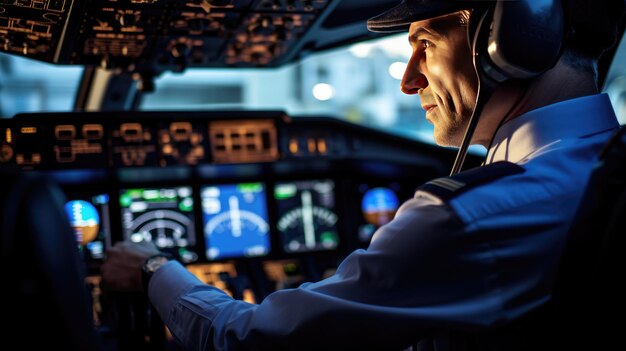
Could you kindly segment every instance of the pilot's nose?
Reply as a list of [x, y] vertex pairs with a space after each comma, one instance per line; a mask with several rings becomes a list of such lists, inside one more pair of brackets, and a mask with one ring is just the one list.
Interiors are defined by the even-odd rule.
[[404, 74], [401, 83], [401, 91], [408, 95], [413, 95], [418, 93], [422, 89], [426, 88], [428, 85], [428, 81], [426, 77], [422, 72], [420, 65], [420, 53], [414, 53], [410, 59], [408, 63]]

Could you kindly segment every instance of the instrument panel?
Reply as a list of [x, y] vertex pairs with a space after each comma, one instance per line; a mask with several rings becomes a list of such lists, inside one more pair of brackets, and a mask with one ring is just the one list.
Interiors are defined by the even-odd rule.
[[366, 246], [376, 229], [390, 221], [400, 204], [412, 196], [416, 187], [423, 182], [445, 173], [453, 153], [411, 140], [326, 117], [292, 117], [280, 111], [215, 111], [211, 112], [115, 112], [22, 114], [8, 120], [0, 120], [1, 172], [43, 172], [55, 179], [66, 192], [68, 201], [65, 208], [87, 267], [95, 273], [107, 248], [117, 241], [152, 242], [162, 250], [170, 252], [187, 264], [236, 260], [280, 260], [327, 252], [339, 257], [354, 249]]
[[107, 248], [117, 241], [152, 242], [161, 250], [174, 254], [183, 264], [253, 259], [284, 259], [328, 252], [340, 255], [368, 244], [375, 230], [392, 218], [402, 201], [409, 200], [414, 190], [414, 185], [409, 182], [390, 181], [385, 187], [380, 181], [354, 180], [343, 177], [281, 180], [259, 179], [227, 183], [224, 179], [183, 182], [176, 184], [149, 184], [141, 187], [129, 184], [93, 184], [88, 192], [84, 186], [66, 184], [64, 188], [67, 199], [65, 210], [74, 231], [79, 249], [88, 268], [96, 274]]
[[124, 187], [118, 191], [95, 192], [90, 196], [86, 196], [71, 186], [66, 187], [67, 202], [64, 208], [75, 231], [77, 241], [88, 265], [102, 259], [104, 250], [113, 242], [125, 240], [135, 242], [152, 242], [160, 249], [172, 253], [184, 263], [203, 262], [271, 256], [275, 257], [294, 253], [336, 250], [341, 242], [335, 205], [336, 190], [333, 181], [328, 179], [313, 179], [290, 182], [263, 182], [217, 183], [207, 182], [197, 186], [182, 185], [174, 186]]
[[281, 111], [243, 111], [169, 112], [89, 112], [22, 114], [10, 119], [0, 119], [0, 172], [22, 174], [31, 172], [42, 173], [60, 185], [66, 196], [64, 208], [87, 272], [94, 325], [117, 350], [145, 349], [147, 344], [161, 350], [168, 335], [145, 298], [111, 293], [101, 283], [100, 268], [109, 247], [120, 241], [148, 242], [173, 255], [201, 281], [219, 288], [234, 298], [253, 303], [261, 301], [275, 290], [296, 287], [306, 281], [318, 281], [332, 274], [343, 258], [356, 249], [367, 247], [376, 230], [391, 220], [402, 202], [412, 197], [417, 186], [446, 173], [456, 153], [413, 140], [331, 118], [290, 116]]
[[70, 120], [66, 114], [19, 115], [10, 120], [0, 120], [0, 167], [26, 170], [37, 169], [69, 169], [102, 168], [193, 166], [204, 164], [270, 162], [278, 160], [277, 122], [286, 115], [280, 112], [254, 113], [241, 112], [231, 120], [212, 121], [212, 114], [176, 113], [166, 116], [153, 113], [120, 113], [115, 114], [97, 113], [74, 114]]

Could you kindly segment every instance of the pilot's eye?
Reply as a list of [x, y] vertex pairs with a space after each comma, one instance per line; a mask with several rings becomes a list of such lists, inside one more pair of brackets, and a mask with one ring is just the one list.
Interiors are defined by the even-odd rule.
[[432, 43], [430, 41], [423, 39], [421, 40], [420, 41], [420, 42], [423, 48], [426, 49], [430, 48], [432, 45]]

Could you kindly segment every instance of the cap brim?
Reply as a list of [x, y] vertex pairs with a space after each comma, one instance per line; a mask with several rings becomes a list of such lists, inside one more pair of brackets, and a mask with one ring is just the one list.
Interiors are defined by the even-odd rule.
[[367, 25], [368, 30], [375, 32], [396, 32], [408, 30], [412, 22], [423, 20], [440, 16], [461, 10], [471, 8], [470, 1], [440, 1], [434, 2], [422, 0], [424, 4], [409, 4], [405, 1], [385, 12], [368, 20]]

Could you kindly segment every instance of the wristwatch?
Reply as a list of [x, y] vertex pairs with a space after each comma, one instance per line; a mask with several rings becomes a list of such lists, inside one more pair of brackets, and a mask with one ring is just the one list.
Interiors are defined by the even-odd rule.
[[172, 255], [165, 253], [160, 253], [154, 255], [147, 258], [142, 267], [141, 274], [141, 279], [144, 292], [148, 293], [148, 288], [150, 280], [153, 274], [162, 266], [174, 258]]

